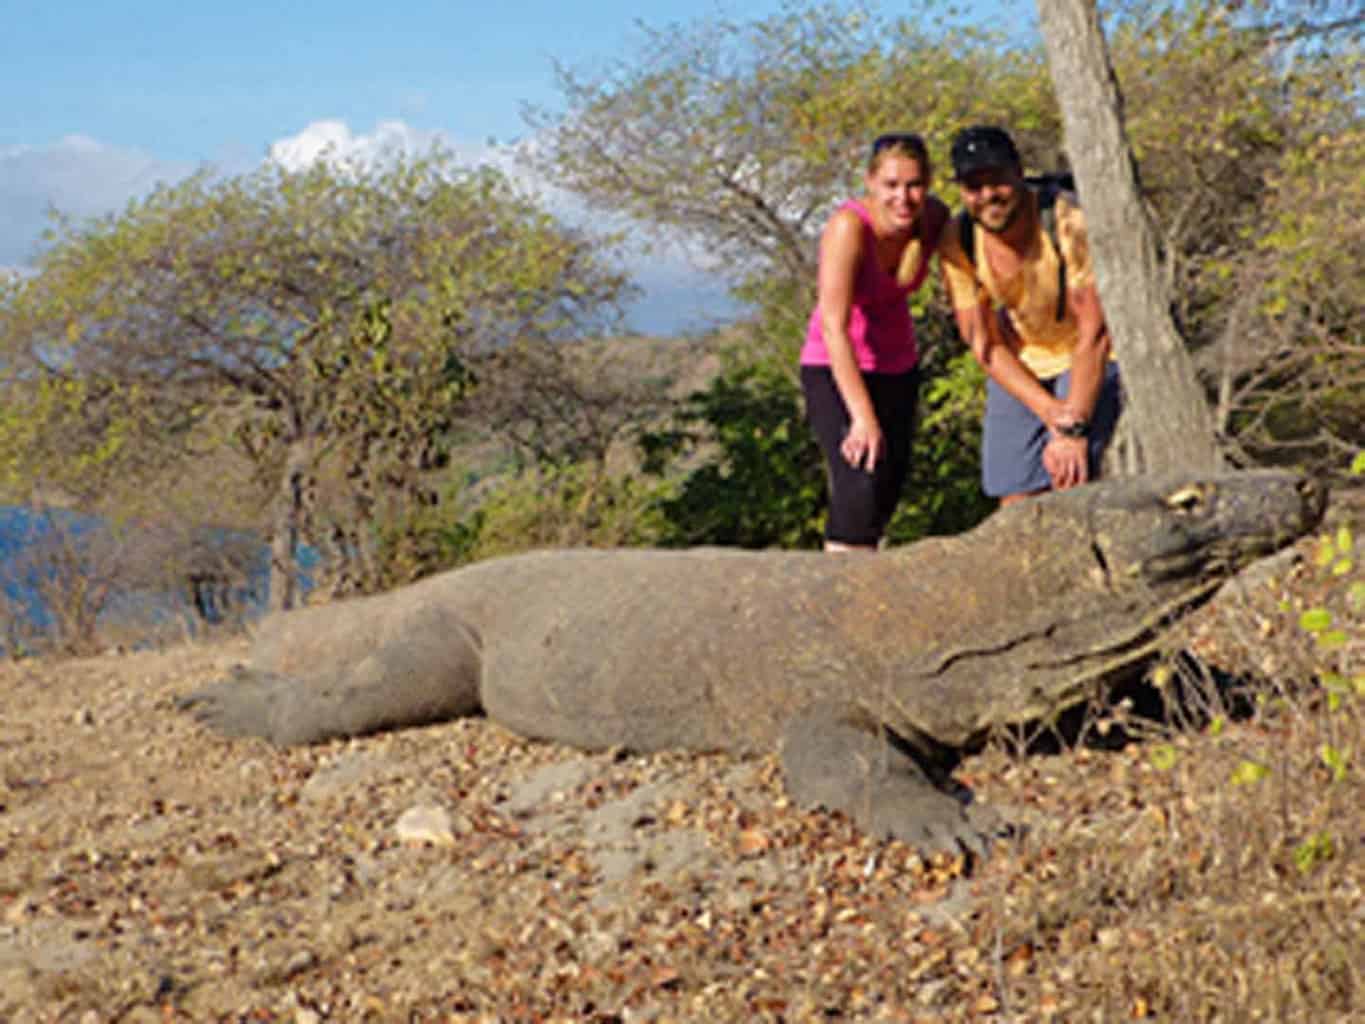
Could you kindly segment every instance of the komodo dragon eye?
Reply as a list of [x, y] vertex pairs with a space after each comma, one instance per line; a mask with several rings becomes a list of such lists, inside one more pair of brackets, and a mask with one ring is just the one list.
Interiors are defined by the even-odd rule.
[[1207, 497], [1205, 488], [1195, 485], [1187, 485], [1176, 490], [1166, 497], [1165, 502], [1168, 508], [1177, 513], [1186, 515], [1201, 511], [1205, 504]]

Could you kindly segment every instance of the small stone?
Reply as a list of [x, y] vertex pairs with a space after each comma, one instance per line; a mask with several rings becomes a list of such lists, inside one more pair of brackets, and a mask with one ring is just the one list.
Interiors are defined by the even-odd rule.
[[449, 813], [443, 808], [435, 805], [425, 804], [414, 806], [402, 814], [396, 824], [395, 829], [400, 841], [407, 843], [422, 843], [440, 846], [449, 846], [454, 845], [455, 840]]

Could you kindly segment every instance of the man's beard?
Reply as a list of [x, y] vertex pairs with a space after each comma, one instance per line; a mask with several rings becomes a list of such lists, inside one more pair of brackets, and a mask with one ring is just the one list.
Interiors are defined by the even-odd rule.
[[[994, 234], [1000, 234], [1008, 230], [1019, 216], [1022, 206], [1022, 196], [1016, 196], [1011, 205], [991, 203], [977, 218], [977, 222], [986, 230]], [[985, 217], [988, 213], [998, 213], [1003, 206], [1005, 211], [1002, 220], [998, 224], [988, 223]]]

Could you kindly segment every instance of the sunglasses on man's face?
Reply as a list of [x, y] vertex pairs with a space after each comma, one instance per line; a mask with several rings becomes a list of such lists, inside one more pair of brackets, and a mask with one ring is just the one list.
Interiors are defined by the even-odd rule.
[[875, 157], [887, 149], [895, 147], [903, 147], [915, 152], [922, 152], [925, 147], [922, 137], [916, 133], [894, 132], [880, 135], [873, 141], [871, 149], [871, 157]]

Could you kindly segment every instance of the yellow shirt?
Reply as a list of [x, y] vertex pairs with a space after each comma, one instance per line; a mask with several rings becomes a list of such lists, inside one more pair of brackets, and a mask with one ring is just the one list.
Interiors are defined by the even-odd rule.
[[[1036, 240], [1021, 261], [1017, 274], [1000, 280], [992, 270], [983, 248], [986, 232], [978, 224], [974, 230], [975, 262], [968, 260], [962, 250], [956, 218], [947, 225], [939, 249], [954, 309], [972, 309], [985, 299], [994, 307], [1002, 308], [1015, 337], [1019, 359], [1040, 379], [1055, 377], [1069, 369], [1078, 334], [1078, 320], [1069, 302], [1061, 321], [1056, 318], [1058, 291], [1058, 255], [1048, 234], [1039, 221]], [[1067, 290], [1089, 287], [1094, 280], [1083, 212], [1064, 192], [1055, 199], [1056, 231], [1066, 266]], [[1029, 195], [1036, 214], [1036, 192]]]

